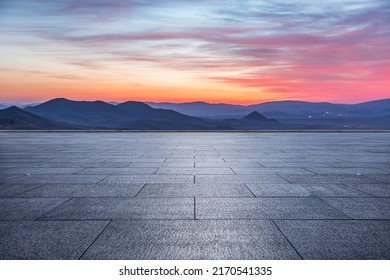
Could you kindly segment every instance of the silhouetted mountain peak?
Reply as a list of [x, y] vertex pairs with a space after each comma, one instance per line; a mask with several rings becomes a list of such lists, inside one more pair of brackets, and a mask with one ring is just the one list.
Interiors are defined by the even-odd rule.
[[77, 129], [77, 127], [62, 123], [49, 120], [36, 115], [26, 111], [16, 106], [12, 106], [2, 110], [0, 110], [0, 129]]
[[242, 119], [247, 120], [268, 120], [268, 118], [267, 118], [258, 112], [256, 111], [254, 111], [249, 114], [243, 117]]
[[126, 101], [128, 102], [121, 103], [116, 105], [116, 107], [120, 108], [133, 109], [153, 109], [153, 108], [146, 104], [142, 102], [134, 101]]
[[5, 109], [2, 110], [5, 112], [16, 111], [20, 112], [24, 111], [23, 110], [16, 106], [13, 106], [9, 107]]

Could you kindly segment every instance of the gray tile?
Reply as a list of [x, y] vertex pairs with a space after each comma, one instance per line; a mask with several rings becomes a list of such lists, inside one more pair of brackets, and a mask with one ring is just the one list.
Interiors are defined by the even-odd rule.
[[40, 187], [24, 193], [20, 194], [19, 197], [133, 197], [140, 191], [144, 184], [107, 184], [101, 183], [103, 184], [46, 184]]
[[168, 168], [194, 168], [195, 164], [195, 162], [188, 162], [184, 163], [176, 162], [164, 162], [161, 166], [161, 167]]
[[194, 219], [194, 199], [190, 198], [166, 198], [162, 199], [158, 198], [74, 198], [57, 208], [43, 216], [42, 219], [49, 220], [67, 220], [90, 219]]
[[85, 259], [298, 259], [299, 257], [284, 237], [270, 221], [201, 221], [197, 220], [187, 221], [168, 221], [113, 221], [95, 243], [91, 246], [83, 257]]
[[314, 221], [308, 220], [280, 220], [275, 222], [294, 247], [304, 259], [321, 259], [325, 260], [334, 259], [338, 260], [343, 259], [357, 260], [370, 259], [376, 260], [381, 259], [387, 260], [390, 259], [390, 221], [346, 220], [342, 221], [338, 220], [318, 220]]
[[13, 197], [33, 189], [38, 187], [42, 185], [43, 184], [1, 184], [0, 187], [0, 198], [7, 197]]
[[8, 183], [19, 184], [39, 183], [43, 184], [50, 183], [77, 183], [82, 184], [97, 183], [107, 177], [107, 175], [32, 175], [28, 176], [19, 176], [6, 179]]
[[317, 198], [200, 198], [196, 200], [196, 218], [201, 219], [347, 219], [350, 218]]
[[307, 161], [302, 163], [290, 162], [274, 162], [258, 161], [259, 165], [263, 166], [266, 168], [301, 168], [320, 167], [329, 167], [329, 165], [324, 163], [312, 162], [307, 162]]
[[100, 174], [110, 175], [114, 174], [119, 175], [124, 175], [143, 174], [141, 175], [154, 174], [157, 170], [159, 168], [154, 167], [146, 168], [132, 168], [128, 167], [126, 168], [87, 168], [77, 172], [77, 174], [82, 175], [102, 175]]
[[108, 221], [16, 221], [0, 221], [0, 259], [16, 260], [19, 259], [27, 259], [36, 260], [41, 259], [45, 260], [52, 259], [58, 260], [63, 259], [78, 259], [88, 247], [96, 238], [108, 223]]
[[[94, 162], [86, 162], [76, 163], [66, 162], [68, 163], [55, 164], [54, 168], [55, 167], [72, 168], [118, 168], [125, 167], [129, 166], [130, 162], [131, 161], [121, 162], [98, 162], [92, 161]], [[50, 165], [53, 166], [53, 164]]]
[[322, 198], [323, 200], [352, 218], [357, 219], [390, 219], [390, 200], [386, 198]]
[[[155, 162], [131, 162], [128, 167], [131, 168], [157, 168], [163, 165], [163, 163]], [[193, 165], [189, 166], [192, 167], [192, 166]]]
[[383, 183], [381, 184], [349, 184], [349, 187], [353, 188], [371, 195], [377, 197], [390, 197], [390, 184], [387, 184]]
[[288, 196], [292, 197], [296, 196], [301, 197], [315, 196], [322, 197], [330, 196], [351, 197], [371, 197], [371, 195], [340, 184], [277, 184], [246, 184], [247, 186], [252, 192], [256, 197], [267, 197], [272, 196], [279, 197]]
[[146, 157], [141, 157], [143, 158], [139, 158], [131, 160], [131, 162], [138, 163], [147, 162], [147, 163], [151, 162], [156, 163], [163, 163], [166, 159], [166, 157], [152, 158], [154, 157], [150, 158]]
[[259, 168], [239, 168], [233, 167], [234, 172], [237, 174], [288, 174], [313, 174], [313, 172], [311, 172], [305, 169], [301, 168], [287, 168], [289, 167], [283, 168], [264, 168], [259, 166]]
[[76, 171], [82, 170], [79, 168], [13, 168], [3, 171], [1, 171], [0, 174], [20, 174], [25, 175], [30, 174], [34, 174], [55, 175], [68, 175], [78, 172]]
[[314, 174], [312, 175], [288, 174], [280, 174], [279, 176], [287, 180], [288, 182], [293, 183], [317, 184], [319, 183], [321, 184], [332, 183], [330, 184], [347, 183], [378, 183], [378, 180], [362, 175], [343, 174], [319, 175]]
[[37, 218], [65, 202], [68, 198], [0, 198], [0, 220], [33, 220]]
[[380, 182], [384, 182], [385, 183], [390, 184], [390, 174], [386, 173], [388, 174], [384, 174], [372, 175], [374, 174], [367, 175], [367, 176], [376, 180]]
[[318, 168], [312, 167], [314, 168], [309, 167], [308, 170], [318, 174], [355, 174], [353, 175], [359, 174], [363, 175], [370, 174], [385, 174], [387, 173], [383, 170], [379, 168], [371, 168], [367, 167], [363, 168]]
[[142, 189], [137, 196], [142, 197], [253, 197], [253, 194], [249, 190], [244, 184], [147, 184]]
[[[312, 219], [341, 219], [344, 223], [350, 217], [322, 200], [333, 197], [351, 200], [331, 202], [358, 217], [385, 218], [390, 200], [388, 195], [390, 168], [389, 133], [383, 133], [149, 133], [32, 133], [0, 133], [0, 196], [21, 198], [31, 196], [29, 203], [15, 200], [6, 207], [9, 215], [19, 218], [33, 219], [43, 217], [36, 214], [48, 206], [43, 197], [79, 197], [44, 212], [61, 223], [68, 219], [123, 219], [117, 223], [130, 219], [148, 219], [151, 224], [144, 227], [154, 229], [153, 222], [174, 222], [184, 219], [188, 222], [216, 222], [211, 226], [181, 226], [191, 228], [191, 234], [206, 238], [201, 233], [204, 227], [218, 233], [214, 239], [190, 243], [178, 246], [169, 243], [165, 249], [155, 243], [136, 245], [137, 252], [123, 252], [123, 256], [130, 255], [138, 258], [153, 255], [157, 258], [238, 258], [242, 259], [295, 258], [282, 244], [279, 237], [265, 237], [264, 231], [258, 242], [254, 241], [239, 243], [242, 239], [235, 237], [236, 242], [217, 243], [223, 238], [218, 234], [245, 228], [246, 222], [264, 222], [258, 219]], [[371, 256], [380, 249], [369, 248], [365, 256], [353, 241], [347, 252], [355, 250], [357, 258]], [[364, 200], [360, 202], [352, 198], [380, 196], [381, 200]], [[195, 210], [210, 220], [195, 220]], [[387, 249], [388, 242], [378, 235], [380, 246]], [[336, 251], [328, 251], [313, 254], [323, 258]], [[97, 175], [65, 174], [75, 171], [93, 173]], [[339, 229], [347, 235], [354, 231], [347, 228]], [[152, 230], [143, 232], [146, 237], [156, 233]], [[253, 193], [261, 196], [261, 200], [253, 200]], [[94, 257], [104, 256], [96, 249]], [[262, 224], [255, 231], [262, 231], [266, 225]], [[159, 169], [167, 174], [152, 174]], [[164, 240], [164, 233], [154, 236]], [[310, 174], [309, 169], [323, 174]], [[14, 208], [24, 209], [20, 211], [9, 211]], [[317, 246], [308, 241], [307, 246]], [[125, 229], [119, 236], [126, 236]], [[369, 238], [377, 238], [365, 232]], [[28, 169], [30, 176], [23, 175]], [[8, 241], [12, 241], [12, 236], [7, 236]], [[185, 233], [179, 240], [185, 240]], [[359, 235], [360, 226], [355, 230]], [[7, 174], [10, 169], [15, 174]]]
[[174, 168], [170, 167], [172, 168], [160, 167], [162, 168], [159, 168], [156, 174], [194, 174], [192, 175], [199, 174], [234, 174], [234, 173], [231, 168], [178, 168], [180, 167]]
[[107, 178], [100, 183], [193, 183], [194, 179], [194, 175], [112, 175]]
[[227, 183], [268, 183], [287, 183], [286, 180], [285, 180], [280, 177], [276, 175], [196, 175], [195, 178], [195, 182], [198, 183], [204, 184]]
[[[217, 162], [219, 163], [213, 162], [195, 162], [195, 167], [200, 168], [228, 168], [232, 165], [224, 162]], [[174, 166], [177, 167], [179, 166]]]

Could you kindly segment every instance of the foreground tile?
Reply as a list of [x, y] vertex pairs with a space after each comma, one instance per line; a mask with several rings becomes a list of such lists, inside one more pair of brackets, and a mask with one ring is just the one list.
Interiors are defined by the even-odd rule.
[[390, 221], [348, 220], [318, 220], [314, 221], [308, 220], [280, 220], [275, 222], [279, 228], [299, 253], [305, 259], [349, 259], [353, 260], [372, 259], [390, 259]]
[[285, 180], [280, 177], [276, 175], [196, 175], [195, 178], [195, 182], [197, 183], [204, 184], [227, 183], [240, 183], [238, 184], [247, 183], [287, 183], [286, 180]]
[[201, 219], [348, 219], [349, 217], [320, 200], [316, 198], [273, 198], [202, 198], [196, 199], [196, 218]]
[[107, 178], [100, 183], [193, 183], [194, 179], [194, 175], [112, 175]]
[[390, 184], [390, 174], [371, 174], [366, 176], [369, 176], [367, 177], [373, 178], [379, 181], [380, 182], [381, 182], [385, 183]]
[[234, 172], [237, 174], [313, 174], [313, 172], [311, 172], [305, 169], [301, 168], [287, 168], [289, 167], [283, 168], [280, 167], [276, 168], [266, 168], [258, 166], [260, 167], [258, 168], [239, 168], [233, 167]]
[[197, 220], [187, 221], [180, 220], [172, 221], [154, 221], [113, 221], [84, 255], [82, 259], [211, 259], [299, 259], [298, 255], [271, 221], [201, 221]]
[[139, 193], [136, 197], [253, 197], [253, 194], [249, 190], [244, 184], [146, 184]]
[[362, 175], [371, 174], [385, 174], [385, 171], [380, 169], [381, 168], [371, 168], [367, 167], [363, 168], [317, 168], [310, 168], [309, 166], [308, 170], [318, 174], [355, 174], [353, 175], [360, 174], [364, 174]]
[[0, 220], [33, 220], [39, 217], [47, 212], [52, 209], [55, 208], [65, 202], [69, 198], [0, 198]]
[[352, 218], [357, 219], [390, 219], [390, 199], [386, 198], [322, 198], [323, 200]]
[[256, 197], [267, 197], [272, 196], [279, 197], [288, 196], [292, 197], [297, 196], [301, 197], [312, 196], [332, 196], [365, 197], [371, 197], [367, 194], [341, 184], [321, 184], [323, 185], [315, 184], [246, 184], [247, 186], [252, 192]]
[[17, 259], [29, 259], [33, 260], [44, 259], [42, 260], [54, 259], [58, 260], [65, 259], [78, 259], [101, 232], [108, 223], [108, 221], [0, 221], [0, 259], [16, 260]]
[[61, 220], [106, 219], [194, 219], [194, 198], [74, 198], [40, 218], [46, 220]]
[[48, 168], [13, 168], [0, 172], [0, 174], [21, 174], [25, 175], [28, 174], [32, 175], [33, 174], [54, 175], [69, 175], [81, 170], [81, 168], [55, 168], [52, 167]]
[[8, 182], [17, 184], [18, 183], [22, 184], [27, 183], [39, 183], [43, 184], [50, 183], [65, 183], [84, 184], [97, 183], [107, 177], [107, 175], [30, 175], [30, 176], [27, 175], [23, 176], [19, 176], [8, 179]]
[[33, 189], [38, 187], [42, 185], [43, 184], [1, 184], [0, 187], [0, 198], [7, 197], [13, 197]]
[[22, 193], [19, 197], [133, 197], [140, 191], [144, 184], [107, 184], [101, 183], [103, 184], [46, 184], [42, 186], [26, 192]]
[[103, 174], [112, 175], [114, 174], [119, 175], [125, 175], [142, 174], [140, 175], [154, 174], [157, 170], [158, 169], [154, 167], [148, 168], [133, 168], [127, 167], [125, 168], [87, 168], [77, 172], [77, 174], [84, 175], [99, 175]]
[[280, 176], [288, 181], [288, 182], [293, 183], [316, 184], [321, 183], [319, 184], [324, 184], [353, 183], [378, 183], [378, 180], [363, 175], [341, 174], [315, 175], [317, 174], [311, 175], [289, 174], [280, 174]]
[[366, 193], [376, 197], [390, 197], [390, 184], [387, 184], [384, 183], [380, 184], [349, 184], [350, 187]]
[[181, 167], [174, 168], [170, 168], [162, 167], [160, 168], [159, 168], [156, 174], [194, 174], [192, 175], [199, 174], [234, 174], [234, 173], [231, 168], [179, 168]]

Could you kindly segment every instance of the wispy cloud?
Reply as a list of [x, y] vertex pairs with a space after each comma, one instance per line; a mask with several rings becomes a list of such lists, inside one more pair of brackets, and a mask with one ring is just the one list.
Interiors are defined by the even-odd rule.
[[[361, 0], [332, 0], [320, 2], [306, 1], [237, 1], [197, 1], [181, 0], [153, 1], [141, 0], [133, 1], [83, 0], [61, 1], [5, 0], [1, 11], [2, 37], [8, 45], [15, 45], [31, 53], [46, 53], [47, 59], [65, 65], [86, 69], [86, 71], [115, 72], [135, 71], [158, 74], [161, 70], [186, 72], [195, 79], [233, 87], [235, 90], [263, 88], [263, 92], [278, 92], [287, 98], [294, 96], [310, 98], [310, 94], [327, 95], [333, 98], [338, 95], [341, 100], [353, 100], [367, 94], [383, 97], [387, 83], [386, 73], [390, 73], [390, 2], [386, 0], [365, 1]], [[29, 43], [21, 47], [20, 42]], [[68, 75], [57, 75], [66, 79]]]

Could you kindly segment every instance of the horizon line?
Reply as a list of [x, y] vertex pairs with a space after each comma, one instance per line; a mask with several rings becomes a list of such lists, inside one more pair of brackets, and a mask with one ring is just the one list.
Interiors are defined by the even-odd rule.
[[138, 102], [147, 104], [148, 103], [152, 103], [159, 104], [163, 103], [176, 104], [178, 105], [183, 104], [200, 103], [204, 103], [212, 105], [227, 105], [242, 106], [244, 107], [256, 105], [269, 103], [284, 102], [304, 102], [317, 104], [320, 103], [328, 103], [336, 105], [354, 105], [369, 102], [384, 100], [390, 99], [390, 98], [374, 99], [369, 99], [365, 101], [361, 101], [353, 103], [344, 102], [346, 103], [339, 102], [325, 101], [311, 101], [295, 99], [287, 99], [267, 101], [257, 103], [247, 104], [228, 103], [220, 102], [210, 102], [198, 100], [192, 101], [179, 102], [165, 101], [150, 101], [130, 100], [121, 101], [109, 100], [109, 101], [101, 99], [89, 100], [81, 100], [71, 99], [64, 97], [57, 97], [49, 99], [42, 101], [34, 101], [28, 102], [30, 101], [22, 102], [18, 101], [14, 102], [10, 101], [0, 101], [0, 105], [11, 105], [15, 106], [20, 105], [40, 104], [48, 102], [52, 100], [59, 99], [63, 99], [71, 101], [82, 102], [104, 102], [109, 104], [112, 103], [117, 103], [119, 104], [127, 102]]

